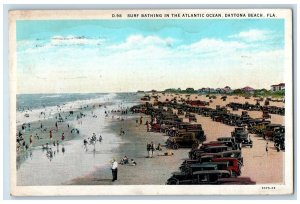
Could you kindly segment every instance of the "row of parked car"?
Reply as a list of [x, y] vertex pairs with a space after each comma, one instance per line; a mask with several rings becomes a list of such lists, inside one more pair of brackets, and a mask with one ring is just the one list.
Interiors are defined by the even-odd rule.
[[[211, 108], [207, 107], [196, 107], [185, 104], [173, 103], [167, 103], [165, 102], [159, 105], [163, 106], [176, 109], [180, 112], [188, 114], [192, 113], [201, 115], [205, 117], [210, 117], [213, 121], [222, 123], [227, 125], [240, 127], [239, 132], [244, 132], [248, 130], [250, 134], [251, 133], [263, 138], [264, 139], [274, 141], [274, 146], [278, 149], [276, 151], [285, 150], [285, 126], [278, 124], [272, 124], [270, 121], [263, 118], [259, 119], [255, 119], [250, 117], [247, 111], [242, 111], [241, 115], [230, 113], [227, 109], [227, 107], [223, 107], [217, 106], [216, 109]], [[243, 144], [247, 144], [251, 141], [245, 139]]]
[[200, 147], [196, 148], [192, 148], [189, 154], [189, 158], [184, 160], [179, 169], [180, 171], [172, 173], [172, 176], [167, 180], [166, 184], [171, 185], [216, 185], [228, 185], [233, 184], [238, 185], [242, 185], [257, 184], [248, 177], [239, 177], [241, 174], [241, 169], [243, 165], [243, 159], [238, 140], [239, 139], [234, 136], [230, 137], [221, 137], [216, 140], [218, 141], [212, 141], [207, 143], [203, 143]]
[[230, 102], [232, 103], [227, 104], [227, 108], [228, 107], [232, 108], [232, 110], [239, 110], [239, 109], [251, 111], [261, 111], [267, 113], [273, 114], [284, 115], [285, 113], [285, 108], [283, 107], [272, 106], [266, 105], [262, 106], [259, 104], [249, 104], [248, 102], [242, 103]]
[[167, 146], [172, 148], [177, 149], [181, 147], [194, 147], [194, 148], [198, 147], [200, 143], [206, 141], [206, 136], [202, 128], [201, 124], [193, 124], [185, 122], [175, 114], [173, 112], [171, 109], [166, 110], [161, 107], [159, 108], [155, 108], [150, 104], [146, 103], [141, 105], [133, 106], [131, 109], [132, 112], [137, 113], [137, 112], [146, 114], [151, 116], [151, 121], [150, 123], [151, 127], [150, 131], [157, 132], [165, 133], [169, 138], [167, 141]]

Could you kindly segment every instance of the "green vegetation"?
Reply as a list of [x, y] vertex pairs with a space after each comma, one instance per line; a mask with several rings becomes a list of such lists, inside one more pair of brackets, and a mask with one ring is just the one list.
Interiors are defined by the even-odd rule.
[[[267, 97], [278, 98], [282, 98], [285, 96], [285, 92], [284, 90], [275, 92], [265, 89], [258, 89], [253, 92], [246, 92], [240, 89], [236, 89], [226, 95], [236, 95], [244, 97], [248, 97], [252, 96], [257, 97]], [[167, 89], [164, 91], [163, 92], [171, 93], [184, 94], [196, 94], [200, 93], [198, 91], [193, 89], [194, 88], [188, 88], [185, 90], [181, 90], [180, 88], [176, 89], [174, 88], [169, 88], [171, 89]], [[224, 94], [223, 92], [222, 94]]]

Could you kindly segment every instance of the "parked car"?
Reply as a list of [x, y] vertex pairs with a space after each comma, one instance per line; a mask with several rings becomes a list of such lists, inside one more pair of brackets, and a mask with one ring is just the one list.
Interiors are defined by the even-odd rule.
[[265, 131], [264, 129], [262, 135], [264, 139], [266, 139], [273, 140], [276, 131], [280, 131], [280, 128], [282, 128], [282, 125], [278, 124], [270, 124], [266, 126]]
[[248, 129], [249, 133], [255, 134], [259, 135], [262, 134], [263, 130], [265, 129], [268, 124], [270, 124], [270, 121], [260, 120], [259, 119], [251, 121], [248, 125]]
[[187, 133], [182, 133], [177, 136], [171, 137], [169, 137], [166, 143], [167, 146], [173, 148], [173, 149], [177, 149], [181, 147], [196, 148], [199, 146], [199, 141], [196, 137], [195, 133], [189, 132], [185, 132]]
[[225, 151], [227, 151], [231, 149], [230, 147], [223, 145], [219, 145], [221, 146], [209, 146], [202, 149], [198, 148], [199, 149], [192, 149], [189, 153], [189, 158], [192, 159], [198, 159], [202, 156], [200, 155], [211, 153], [219, 153]]
[[218, 180], [221, 178], [229, 178], [230, 176], [230, 172], [225, 170], [208, 170], [204, 171], [198, 171], [191, 173], [193, 174], [188, 174], [181, 172], [177, 172], [173, 173], [172, 177], [168, 179], [167, 183], [165, 184], [170, 185], [183, 185], [196, 184], [200, 185], [210, 184], [218, 184]]
[[213, 146], [218, 146], [223, 145], [228, 146], [230, 150], [234, 150], [238, 149], [238, 144], [234, 143], [236, 142], [228, 141], [210, 141], [212, 142], [204, 143], [202, 144], [200, 148], [201, 149], [203, 149], [210, 146], [210, 147]]
[[285, 151], [285, 128], [283, 125], [282, 127], [275, 129], [275, 133], [273, 139], [275, 148], [276, 148], [278, 152], [281, 150]]
[[241, 146], [250, 146], [251, 148], [253, 147], [253, 143], [249, 136], [249, 135], [246, 129], [244, 128], [246, 127], [238, 127], [231, 133], [232, 135], [232, 137], [234, 137], [236, 142], [241, 144]]

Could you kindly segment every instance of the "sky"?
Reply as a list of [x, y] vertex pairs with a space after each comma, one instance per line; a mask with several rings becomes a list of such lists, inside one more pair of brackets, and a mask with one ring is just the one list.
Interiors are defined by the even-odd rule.
[[17, 93], [81, 93], [128, 92], [140, 90], [163, 90], [169, 88], [182, 88], [223, 87], [240, 88], [246, 86], [269, 89], [270, 85], [284, 82], [284, 19], [189, 19], [113, 20], [25, 20], [17, 21], [16, 33], [17, 41]]

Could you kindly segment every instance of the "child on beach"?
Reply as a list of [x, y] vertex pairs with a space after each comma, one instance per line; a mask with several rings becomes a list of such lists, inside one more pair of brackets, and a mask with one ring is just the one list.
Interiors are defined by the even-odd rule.
[[131, 160], [131, 164], [132, 166], [136, 166], [137, 164], [132, 158]]
[[161, 151], [162, 151], [161, 144], [159, 143], [156, 149], [156, 150]]
[[61, 139], [63, 142], [65, 138], [64, 133], [62, 133]]
[[124, 156], [124, 158], [122, 158], [120, 163], [121, 165], [128, 164], [129, 161], [127, 156]]

